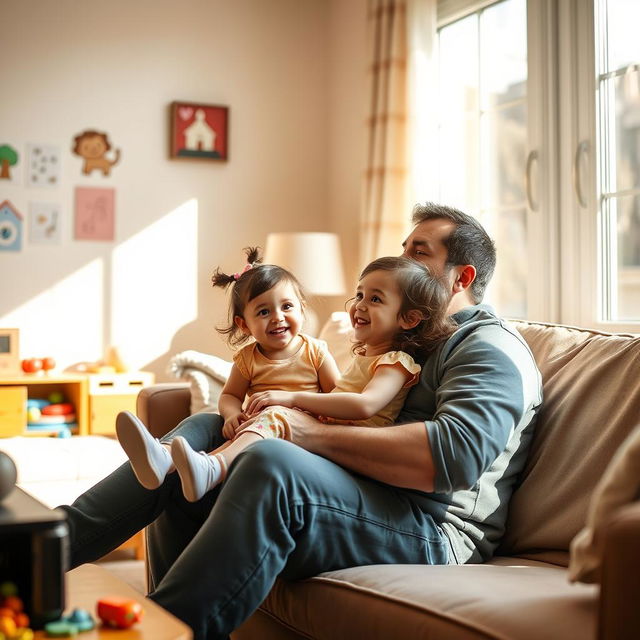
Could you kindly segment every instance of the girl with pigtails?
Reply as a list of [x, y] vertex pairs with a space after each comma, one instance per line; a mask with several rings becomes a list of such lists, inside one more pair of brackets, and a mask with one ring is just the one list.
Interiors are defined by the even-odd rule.
[[121, 412], [116, 419], [116, 431], [120, 442], [129, 458], [136, 477], [145, 488], [154, 489], [161, 485], [166, 475], [174, 466], [179, 472], [185, 497], [190, 501], [196, 501], [225, 478], [228, 467], [238, 454], [250, 444], [270, 435], [261, 428], [252, 427], [240, 438], [238, 433], [249, 416], [243, 409], [244, 399], [257, 393], [273, 389], [314, 393], [332, 391], [340, 372], [325, 342], [301, 333], [306, 300], [302, 287], [294, 275], [279, 266], [262, 263], [258, 247], [247, 247], [245, 251], [248, 261], [240, 272], [226, 275], [218, 268], [212, 277], [213, 287], [231, 288], [228, 326], [218, 330], [233, 348], [242, 347], [235, 353], [231, 372], [218, 400], [218, 411], [224, 419], [223, 434], [229, 440], [210, 454], [193, 452], [184, 438], [178, 438], [171, 445], [154, 439], [141, 421], [129, 412]]
[[184, 438], [178, 436], [166, 444], [154, 439], [139, 419], [127, 412], [119, 414], [116, 424], [118, 438], [128, 455], [135, 474], [143, 486], [152, 489], [159, 487], [173, 466], [178, 470], [185, 498], [194, 503], [225, 479], [228, 467], [247, 446], [266, 438], [291, 439], [287, 414], [278, 407], [292, 408], [312, 413], [328, 425], [335, 423], [375, 427], [391, 425], [400, 411], [410, 387], [417, 383], [421, 369], [415, 360], [422, 360], [454, 331], [454, 326], [446, 314], [448, 296], [445, 286], [431, 275], [427, 267], [412, 259], [389, 257], [373, 261], [362, 272], [349, 311], [355, 340], [353, 361], [341, 377], [325, 343], [300, 333], [304, 318], [305, 298], [299, 283], [292, 274], [278, 266], [261, 264], [257, 248], [247, 248], [247, 264], [241, 272], [228, 275], [217, 270], [212, 279], [214, 286], [231, 287], [230, 324], [221, 330], [232, 347], [243, 347], [234, 355], [232, 371], [219, 399], [219, 411], [224, 419], [223, 434], [229, 441], [210, 453], [193, 451]]

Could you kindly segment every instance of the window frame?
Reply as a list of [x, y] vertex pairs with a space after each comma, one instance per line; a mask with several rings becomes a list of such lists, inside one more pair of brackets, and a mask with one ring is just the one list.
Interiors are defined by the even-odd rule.
[[[527, 0], [527, 45], [528, 73], [527, 80], [528, 136], [526, 188], [527, 192], [527, 222], [528, 262], [537, 266], [527, 284], [527, 318], [587, 327], [610, 332], [640, 332], [640, 321], [606, 320], [604, 314], [604, 290], [606, 273], [603, 267], [606, 229], [603, 223], [602, 196], [599, 192], [598, 142], [600, 113], [598, 87], [597, 47], [602, 45], [596, 33], [598, 0]], [[438, 7], [444, 6], [449, 12], [443, 20], [438, 14], [438, 29], [500, 1], [439, 0]]]

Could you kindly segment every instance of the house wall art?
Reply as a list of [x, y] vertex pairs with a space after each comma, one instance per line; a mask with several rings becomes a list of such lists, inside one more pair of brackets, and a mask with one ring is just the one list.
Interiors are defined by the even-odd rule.
[[10, 201], [6, 200], [0, 203], [0, 251], [20, 251], [22, 246], [23, 224], [23, 217]]
[[171, 119], [170, 134], [171, 138], [170, 153], [171, 158], [190, 158], [214, 160], [227, 160], [229, 142], [228, 138], [229, 120], [229, 109], [225, 106], [212, 105], [184, 102], [173, 102], [171, 106]]

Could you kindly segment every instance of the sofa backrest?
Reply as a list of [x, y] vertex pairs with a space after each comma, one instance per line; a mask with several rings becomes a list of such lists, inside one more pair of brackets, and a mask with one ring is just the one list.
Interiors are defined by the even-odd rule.
[[[640, 337], [623, 334], [610, 334], [565, 326], [528, 322], [515, 322], [515, 326], [530, 346], [542, 374], [544, 397], [528, 459], [510, 504], [506, 534], [499, 551], [502, 555], [527, 555], [537, 552], [567, 551], [572, 538], [584, 525], [589, 498], [595, 485], [616, 450], [633, 428], [640, 423]], [[560, 553], [556, 558], [567, 558]]]

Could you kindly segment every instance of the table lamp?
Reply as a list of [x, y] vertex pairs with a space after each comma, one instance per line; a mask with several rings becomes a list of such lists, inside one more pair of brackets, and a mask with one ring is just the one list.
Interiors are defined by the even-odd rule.
[[[317, 296], [328, 296], [345, 295], [345, 285], [341, 252], [339, 240], [337, 234], [322, 232], [280, 232], [268, 234], [266, 244], [264, 262], [284, 267], [294, 274], [308, 293]], [[315, 312], [307, 305], [306, 314], [305, 331], [311, 335], [315, 335], [318, 328], [318, 320]]]

